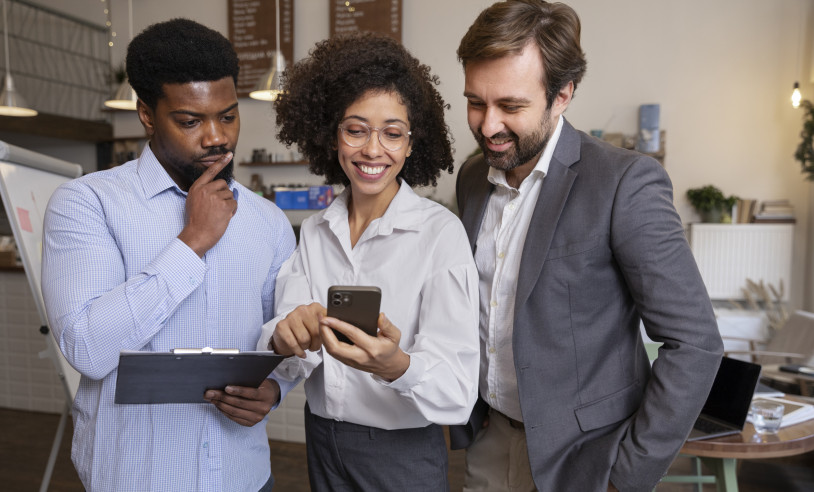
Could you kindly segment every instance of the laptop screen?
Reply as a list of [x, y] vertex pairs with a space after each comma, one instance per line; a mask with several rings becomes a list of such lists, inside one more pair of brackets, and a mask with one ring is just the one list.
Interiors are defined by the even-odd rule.
[[750, 405], [760, 373], [761, 365], [726, 357], [723, 357], [711, 390], [701, 413], [703, 415], [715, 418], [733, 425], [742, 428], [747, 418]]

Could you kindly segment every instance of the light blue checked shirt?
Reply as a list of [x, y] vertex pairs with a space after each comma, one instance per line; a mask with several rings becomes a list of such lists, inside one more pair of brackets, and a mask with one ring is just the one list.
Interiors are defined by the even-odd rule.
[[[94, 173], [62, 185], [51, 198], [44, 219], [42, 288], [51, 329], [65, 357], [82, 375], [73, 407], [74, 430], [72, 458], [84, 486], [91, 491], [257, 491], [271, 476], [265, 421], [249, 428], [230, 421], [213, 404], [114, 405], [118, 358], [121, 350], [168, 351], [177, 347], [208, 347], [254, 350], [263, 323], [273, 318], [275, 280], [278, 270], [296, 246], [293, 231], [284, 214], [275, 205], [236, 183], [232, 185], [239, 205], [221, 240], [201, 258], [177, 238], [184, 225], [186, 194], [176, 186], [147, 146], [139, 159], [110, 170]], [[283, 395], [291, 388], [282, 383]]]

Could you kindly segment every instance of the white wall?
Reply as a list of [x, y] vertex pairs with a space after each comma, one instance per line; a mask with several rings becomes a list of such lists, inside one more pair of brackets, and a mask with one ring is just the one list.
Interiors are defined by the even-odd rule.
[[[588, 58], [588, 71], [566, 116], [578, 129], [633, 133], [637, 130], [636, 117], [639, 104], [660, 103], [662, 128], [667, 130], [665, 165], [675, 185], [675, 204], [685, 223], [698, 220], [685, 198], [686, 189], [713, 183], [727, 193], [760, 200], [787, 198], [794, 204], [798, 220], [795, 239], [794, 279], [790, 288], [793, 306], [814, 309], [814, 283], [808, 286], [804, 272], [814, 272], [810, 251], [811, 189], [793, 158], [801, 126], [801, 111], [793, 109], [788, 101], [793, 81], [800, 80], [804, 94], [814, 100], [814, 86], [808, 78], [811, 69], [813, 0], [687, 0], [680, 2], [644, 0], [569, 0], [583, 21], [583, 46]], [[456, 158], [458, 164], [475, 146], [466, 124], [462, 72], [455, 55], [458, 42], [476, 16], [491, 0], [403, 0], [403, 43], [442, 79], [440, 91], [451, 107], [447, 120], [455, 138]], [[227, 0], [133, 0], [133, 26], [136, 33], [151, 23], [179, 16], [193, 18], [227, 34]], [[278, 152], [285, 150], [274, 139], [273, 117], [267, 103], [241, 99], [242, 132], [237, 161], [247, 160], [253, 148], [263, 147]], [[295, 59], [303, 58], [316, 41], [328, 36], [328, 0], [295, 0]], [[237, 179], [247, 183], [251, 173], [262, 172], [265, 182], [320, 182], [303, 168], [237, 168]], [[43, 4], [103, 23], [105, 19], [99, 0], [37, 0]], [[122, 41], [127, 37], [127, 0], [110, 0], [114, 28]], [[142, 133], [134, 115], [117, 114], [114, 121], [116, 136], [130, 136]], [[444, 176], [439, 184], [438, 197], [451, 199], [454, 188], [454, 176]], [[113, 49], [114, 65], [123, 59], [126, 42], [117, 42]]]

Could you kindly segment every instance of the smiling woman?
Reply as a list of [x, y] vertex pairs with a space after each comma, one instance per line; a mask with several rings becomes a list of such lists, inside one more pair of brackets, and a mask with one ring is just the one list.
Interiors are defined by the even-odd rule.
[[[308, 58], [291, 67], [284, 76], [286, 96], [275, 103], [280, 141], [297, 146], [310, 162], [312, 172], [325, 177], [328, 184], [340, 183], [347, 186], [329, 207], [303, 221], [299, 247], [281, 269], [276, 286], [275, 319], [266, 324], [258, 348], [292, 356], [281, 363], [275, 375], [286, 380], [306, 379], [306, 441], [312, 490], [448, 490], [447, 449], [441, 425], [465, 422], [476, 399], [479, 348], [478, 335], [477, 273], [462, 223], [443, 206], [415, 194], [410, 186], [434, 185], [442, 170], [453, 171], [450, 138], [443, 116], [445, 105], [435, 87], [438, 80], [394, 39], [370, 34], [357, 34], [320, 42]], [[331, 285], [378, 286], [382, 295], [377, 334], [368, 335], [352, 324], [326, 315], [327, 294]], [[353, 343], [340, 342], [332, 328]]]

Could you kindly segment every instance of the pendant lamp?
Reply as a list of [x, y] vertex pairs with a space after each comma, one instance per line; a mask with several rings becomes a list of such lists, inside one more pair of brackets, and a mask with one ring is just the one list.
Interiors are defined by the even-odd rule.
[[[137, 108], [137, 95], [130, 85], [129, 81], [126, 76], [117, 89], [113, 97], [105, 101], [104, 105], [109, 108], [123, 110], [130, 110], [135, 111]], [[132, 40], [133, 29], [132, 24], [132, 0], [128, 0], [129, 40]]]
[[266, 101], [274, 101], [283, 93], [280, 79], [285, 69], [285, 60], [281, 50], [280, 35], [280, 19], [279, 0], [275, 0], [276, 14], [276, 41], [275, 50], [272, 56], [272, 61], [270, 69], [263, 75], [249, 96], [254, 99]]
[[6, 116], [27, 117], [35, 116], [39, 113], [36, 110], [28, 108], [26, 103], [21, 95], [16, 91], [10, 71], [9, 56], [9, 46], [7, 20], [6, 0], [3, 0], [3, 14], [4, 34], [5, 56], [6, 70], [3, 89], [0, 93], [0, 115]]

